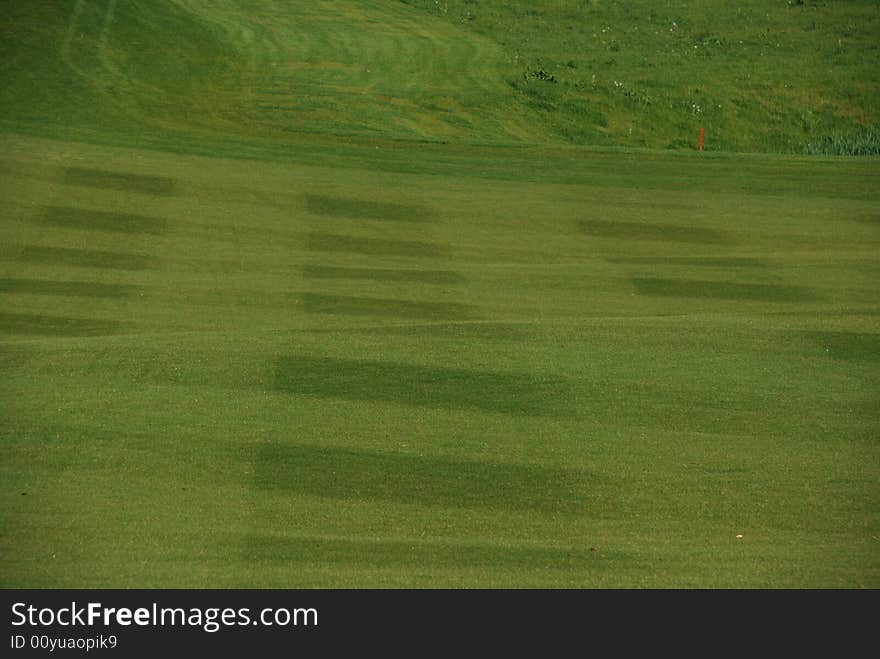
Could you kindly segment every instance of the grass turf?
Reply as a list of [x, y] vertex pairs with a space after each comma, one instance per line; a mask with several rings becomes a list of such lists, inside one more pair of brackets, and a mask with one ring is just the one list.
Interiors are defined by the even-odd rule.
[[334, 13], [267, 2], [151, 4], [73, 2], [19, 5], [8, 85], [4, 86], [0, 165], [0, 396], [3, 587], [645, 587], [870, 588], [878, 586], [878, 272], [878, 171], [875, 159], [586, 149], [555, 141], [504, 77], [504, 44], [398, 2], [338, 3]]

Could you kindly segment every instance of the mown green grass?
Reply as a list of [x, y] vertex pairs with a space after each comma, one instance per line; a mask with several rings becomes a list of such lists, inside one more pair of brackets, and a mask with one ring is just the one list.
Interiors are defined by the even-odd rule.
[[[566, 143], [510, 82], [506, 45], [481, 30], [395, 2], [277, 3], [74, 2], [15, 4], [0, 45], [15, 64], [3, 71], [0, 171], [0, 550], [3, 587], [231, 587], [870, 588], [880, 586], [878, 480], [880, 172], [874, 159], [580, 148]], [[562, 5], [533, 3], [549, 17]], [[853, 17], [873, 7], [852, 2]], [[606, 11], [606, 2], [573, 11]]]
[[[516, 160], [504, 180], [482, 178], [479, 150], [459, 176], [419, 175], [190, 157], [6, 136], [4, 171], [30, 172], [30, 177], [4, 175], [2, 290], [3, 489], [3, 581], [6, 586], [519, 587], [869, 587], [877, 585], [877, 243], [875, 187], [856, 188], [848, 168], [816, 160], [775, 160], [790, 189], [781, 195], [730, 190], [725, 179], [692, 191], [668, 191], [623, 180], [621, 186], [518, 181]], [[160, 175], [173, 182], [174, 194], [118, 189], [111, 174]], [[127, 207], [163, 231], [116, 231], [104, 224], [115, 212], [128, 230]], [[68, 179], [68, 165], [109, 173], [104, 188]], [[763, 162], [734, 157], [714, 162], [725, 173]], [[841, 183], [837, 199], [814, 189], [813, 179]], [[46, 221], [81, 216], [96, 210], [92, 223]], [[874, 168], [851, 163], [868, 181]], [[416, 223], [401, 208], [421, 209]]]

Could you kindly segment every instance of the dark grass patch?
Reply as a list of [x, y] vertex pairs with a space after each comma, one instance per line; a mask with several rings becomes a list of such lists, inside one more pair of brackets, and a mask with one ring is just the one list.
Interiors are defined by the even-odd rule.
[[877, 215], [861, 216], [853, 219], [857, 222], [871, 226], [875, 226], [880, 229], [880, 214], [875, 214]]
[[12, 344], [8, 343], [0, 343], [0, 370], [10, 370], [21, 366], [26, 363], [26, 352], [19, 349], [13, 349]]
[[434, 568], [483, 567], [503, 566], [507, 568], [520, 567], [525, 570], [544, 569], [582, 569], [590, 565], [597, 566], [598, 552], [587, 548], [573, 548], [569, 550], [545, 546], [519, 547], [495, 545], [468, 545], [445, 542], [425, 542], [397, 540], [372, 540], [252, 535], [244, 540], [244, 554], [248, 560], [305, 564], [334, 564], [381, 568], [395, 568], [402, 565], [413, 567]]
[[535, 336], [535, 330], [532, 325], [524, 323], [484, 322], [465, 322], [446, 323], [422, 323], [413, 325], [367, 328], [357, 328], [348, 331], [352, 333], [408, 337], [427, 337], [437, 339], [445, 338], [454, 339], [465, 339], [470, 341], [491, 340], [520, 340]]
[[65, 296], [95, 298], [126, 298], [143, 291], [143, 287], [135, 285], [113, 284], [94, 282], [57, 281], [47, 280], [12, 278], [1, 278], [0, 283], [0, 293], [10, 293]]
[[614, 257], [606, 259], [609, 263], [643, 265], [662, 265], [696, 267], [745, 268], [764, 268], [769, 267], [768, 263], [759, 259], [747, 257]]
[[164, 233], [166, 229], [166, 223], [164, 219], [134, 214], [89, 210], [69, 207], [47, 206], [43, 218], [44, 223], [54, 226], [79, 229], [116, 232], [130, 234], [147, 234], [158, 235]]
[[476, 508], [498, 510], [533, 510], [549, 512], [576, 512], [588, 510], [585, 494], [589, 476], [584, 472], [540, 466], [472, 461], [448, 458], [306, 446], [270, 444], [262, 447], [257, 455], [255, 480], [260, 489], [289, 491], [308, 495], [359, 501], [391, 501], [396, 503], [455, 508]]
[[864, 361], [880, 361], [880, 333], [837, 331], [802, 331], [797, 334], [813, 341], [825, 349], [830, 357], [841, 360]]
[[170, 196], [175, 194], [175, 184], [172, 179], [164, 177], [112, 172], [98, 169], [75, 167], [66, 167], [63, 172], [62, 181], [66, 184], [80, 186], [124, 191], [161, 196]]
[[300, 295], [306, 313], [322, 314], [390, 317], [429, 320], [465, 320], [479, 318], [477, 307], [465, 304], [441, 302], [414, 301], [365, 297], [328, 295], [312, 293], [305, 293]]
[[578, 222], [579, 230], [591, 236], [629, 240], [659, 241], [702, 244], [727, 244], [731, 242], [730, 238], [722, 232], [705, 228], [625, 222], [593, 220], [582, 220]]
[[520, 415], [538, 415], [550, 413], [551, 403], [563, 393], [562, 384], [557, 382], [541, 382], [529, 374], [491, 372], [407, 364], [326, 357], [286, 356], [278, 360], [275, 371], [274, 389], [288, 393], [356, 401], [372, 401], [402, 405], [454, 410], [475, 410]]
[[303, 276], [307, 278], [322, 279], [347, 279], [435, 284], [459, 284], [466, 280], [457, 272], [437, 270], [390, 269], [357, 268], [308, 265], [303, 268]]
[[26, 246], [20, 252], [18, 259], [26, 262], [59, 266], [67, 266], [124, 270], [149, 270], [158, 269], [158, 260], [154, 257], [140, 254], [71, 248], [67, 248], [36, 246]]
[[433, 217], [433, 211], [425, 206], [371, 201], [342, 197], [307, 194], [306, 199], [307, 210], [311, 213], [326, 216], [334, 216], [361, 219], [414, 222], [430, 221]]
[[430, 257], [440, 257], [448, 254], [448, 248], [437, 244], [419, 241], [411, 241], [367, 238], [316, 232], [307, 233], [306, 247], [309, 251], [324, 252], [340, 252], [379, 256]]
[[37, 315], [0, 312], [0, 333], [13, 335], [17, 334], [53, 336], [97, 336], [124, 333], [132, 330], [135, 325], [131, 322]]
[[698, 280], [685, 280], [654, 278], [632, 278], [632, 282], [640, 294], [666, 297], [697, 298], [775, 302], [805, 302], [820, 299], [815, 291], [805, 287], [768, 284], [746, 284], [730, 282], [721, 282]]

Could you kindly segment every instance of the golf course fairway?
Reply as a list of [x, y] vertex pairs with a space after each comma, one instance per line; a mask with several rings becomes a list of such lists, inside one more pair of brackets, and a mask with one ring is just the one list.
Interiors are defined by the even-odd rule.
[[[877, 156], [811, 154], [770, 148], [791, 143], [793, 133], [766, 137], [764, 114], [717, 114], [702, 152], [694, 143], [704, 118], [688, 112], [655, 118], [665, 134], [654, 139], [647, 123], [625, 130], [640, 106], [599, 102], [604, 118], [574, 135], [576, 91], [524, 92], [521, 85], [564, 85], [565, 70], [591, 79], [585, 64], [534, 64], [517, 84], [513, 50], [478, 22], [505, 2], [439, 3], [476, 14], [465, 22], [419, 2], [113, 1], [18, 3], [0, 37], [6, 62], [0, 110], [0, 586], [18, 588], [872, 588], [880, 586], [880, 166]], [[853, 40], [877, 31], [877, 4], [842, 1]], [[696, 29], [712, 16], [680, 10], [675, 29]], [[612, 11], [583, 30], [619, 29]], [[609, 3], [582, 4], [576, 26]], [[660, 8], [650, 19], [678, 39]], [[858, 88], [876, 101], [876, 77]], [[847, 50], [839, 67], [863, 61]], [[535, 2], [550, 13], [564, 3]]]

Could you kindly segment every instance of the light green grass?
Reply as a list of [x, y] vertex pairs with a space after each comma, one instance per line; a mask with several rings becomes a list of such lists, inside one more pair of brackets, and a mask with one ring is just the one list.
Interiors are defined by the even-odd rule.
[[0, 526], [3, 587], [224, 587], [875, 588], [879, 585], [880, 316], [880, 171], [872, 158], [582, 148], [567, 143], [508, 79], [507, 46], [487, 32], [401, 3], [118, 2], [17, 3], [0, 43], [15, 65], [5, 69], [0, 130]]

